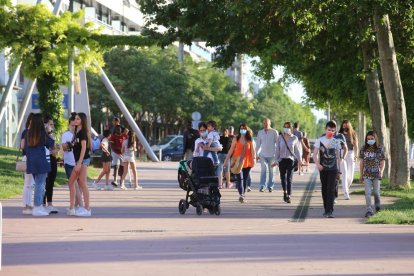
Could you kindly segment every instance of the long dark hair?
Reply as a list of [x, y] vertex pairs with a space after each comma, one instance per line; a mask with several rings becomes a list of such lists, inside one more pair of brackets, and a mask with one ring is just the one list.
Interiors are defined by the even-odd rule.
[[135, 149], [136, 139], [134, 131], [133, 132], [132, 130], [128, 132], [128, 143], [127, 147], [129, 148], [134, 147]]
[[371, 146], [367, 143], [367, 137], [369, 136], [373, 136], [375, 140], [375, 144], [373, 146], [376, 151], [380, 146], [378, 141], [378, 137], [375, 131], [368, 131], [365, 137], [365, 143], [363, 148], [363, 152], [364, 151], [369, 147]]
[[[353, 128], [351, 122], [348, 120], [343, 120], [340, 128], [339, 133], [343, 134], [349, 138], [352, 145], [353, 144], [356, 139], [356, 133]], [[346, 133], [345, 135], [343, 125], [346, 124], [348, 125], [348, 133]]]
[[81, 118], [81, 124], [82, 130], [83, 128], [87, 135], [87, 148], [91, 149], [91, 138], [90, 131], [88, 127], [87, 118], [86, 114], [82, 112], [76, 114]]
[[40, 113], [33, 114], [31, 119], [30, 128], [28, 129], [27, 138], [27, 142], [29, 147], [35, 147], [39, 145], [40, 144], [45, 142], [46, 134], [42, 116]]
[[25, 128], [28, 129], [30, 125], [32, 117], [33, 117], [34, 113], [32, 111], [28, 116], [25, 124]]
[[245, 127], [247, 129], [247, 133], [246, 133], [245, 137], [247, 141], [252, 141], [253, 133], [253, 131], [248, 127], [246, 123], [241, 123], [239, 127], [239, 132], [237, 136], [236, 137], [238, 142], [241, 136], [240, 131], [241, 127]]

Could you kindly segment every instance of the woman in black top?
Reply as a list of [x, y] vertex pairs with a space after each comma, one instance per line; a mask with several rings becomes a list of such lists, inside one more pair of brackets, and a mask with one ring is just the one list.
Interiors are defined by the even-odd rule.
[[225, 165], [224, 163], [225, 159], [228, 152], [230, 148], [232, 141], [232, 137], [229, 137], [229, 133], [228, 129], [223, 129], [223, 134], [220, 138], [220, 143], [223, 147], [222, 151], [218, 152], [219, 162], [220, 160], [219, 169], [219, 187], [222, 188], [223, 186], [223, 172], [224, 170], [226, 181], [226, 187], [230, 189], [232, 185], [230, 181], [230, 160], [228, 160]]
[[[91, 148], [91, 141], [89, 129], [87, 125], [87, 118], [85, 113], [78, 113], [75, 117], [75, 134], [73, 144], [73, 152], [76, 164], [69, 179], [70, 199], [70, 207], [68, 211], [68, 215], [85, 216], [91, 216], [91, 212], [89, 202], [89, 193], [86, 181], [87, 173], [87, 167], [90, 162], [90, 157], [89, 153]], [[75, 212], [74, 206], [75, 202], [75, 182], [77, 179], [79, 186], [82, 191], [84, 200], [84, 207], [85, 208], [81, 207]]]

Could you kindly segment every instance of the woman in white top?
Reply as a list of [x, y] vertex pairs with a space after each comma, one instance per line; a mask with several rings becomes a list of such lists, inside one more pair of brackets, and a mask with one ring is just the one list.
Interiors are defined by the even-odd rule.
[[93, 186], [98, 190], [100, 190], [100, 189], [97, 185], [103, 176], [105, 176], [105, 190], [112, 190], [112, 186], [109, 183], [109, 179], [111, 167], [111, 163], [112, 159], [109, 147], [109, 139], [111, 134], [111, 130], [104, 130], [103, 134], [103, 138], [101, 141], [100, 147], [102, 151], [101, 159], [102, 165], [103, 167], [101, 172], [97, 179], [93, 182]]
[[123, 160], [123, 164], [124, 170], [123, 174], [121, 178], [121, 189], [126, 190], [124, 183], [125, 178], [129, 170], [128, 166], [130, 166], [133, 174], [134, 182], [134, 186], [135, 190], [139, 190], [142, 189], [142, 186], [139, 186], [138, 183], [136, 167], [135, 162], [136, 140], [135, 134], [134, 131], [129, 131], [128, 134], [128, 138], [123, 142], [121, 152], [122, 150]]

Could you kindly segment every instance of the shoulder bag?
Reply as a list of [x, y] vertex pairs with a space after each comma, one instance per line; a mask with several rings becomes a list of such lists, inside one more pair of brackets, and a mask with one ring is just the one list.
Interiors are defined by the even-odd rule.
[[230, 165], [230, 169], [231, 173], [235, 174], [239, 174], [242, 170], [244, 161], [244, 158], [246, 150], [247, 140], [243, 147], [243, 149], [241, 155], [235, 158], [232, 158], [231, 164]]
[[16, 171], [22, 172], [26, 172], [27, 166], [26, 158], [24, 156], [20, 161], [19, 158], [21, 150], [19, 147], [19, 151], [16, 158]]
[[293, 154], [288, 145], [283, 135], [283, 133], [281, 136], [285, 143], [287, 148], [292, 156], [294, 157], [294, 170], [295, 172], [298, 171], [299, 167], [298, 164], [298, 160], [295, 154]]

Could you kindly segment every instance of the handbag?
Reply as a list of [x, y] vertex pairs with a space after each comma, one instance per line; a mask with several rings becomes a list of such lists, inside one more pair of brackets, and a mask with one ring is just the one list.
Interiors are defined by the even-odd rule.
[[242, 153], [241, 154], [241, 155], [235, 158], [234, 159], [233, 157], [230, 165], [230, 169], [231, 173], [235, 174], [239, 174], [242, 170], [244, 161], [244, 157], [246, 149], [246, 144], [244, 144]]
[[22, 172], [26, 172], [27, 168], [27, 164], [25, 156], [20, 160], [19, 161], [19, 157], [21, 149], [19, 149], [19, 152], [16, 158], [16, 171]]
[[287, 148], [292, 156], [294, 157], [294, 172], [297, 172], [299, 168], [298, 161], [298, 160], [295, 154], [293, 154], [288, 145], [285, 139], [284, 138], [283, 133], [281, 136], [285, 143]]

